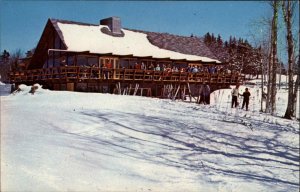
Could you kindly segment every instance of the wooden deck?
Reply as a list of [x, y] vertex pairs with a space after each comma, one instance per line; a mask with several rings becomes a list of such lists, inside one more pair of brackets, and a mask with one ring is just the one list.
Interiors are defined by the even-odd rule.
[[62, 90], [88, 92], [111, 93], [115, 94], [132, 95], [185, 100], [188, 95], [191, 102], [194, 97], [194, 101], [199, 100], [200, 96], [201, 88], [203, 84], [209, 84], [211, 92], [218, 89], [227, 88], [231, 85], [241, 84], [244, 80], [244, 76], [230, 73], [229, 74], [217, 73], [212, 74], [208, 73], [169, 72], [146, 70], [124, 69], [104, 69], [93, 67], [65, 66], [67, 67], [56, 67], [44, 69], [29, 70], [22, 72], [10, 73], [10, 82], [17, 85], [22, 84], [32, 85], [36, 83], [42, 84], [44, 88], [55, 90]]
[[65, 66], [67, 67], [57, 67], [41, 69], [29, 70], [22, 72], [10, 72], [10, 82], [18, 84], [23, 83], [28, 84], [42, 82], [68, 83], [69, 82], [73, 83], [84, 82], [120, 82], [143, 83], [149, 82], [150, 83], [162, 83], [167, 84], [171, 83], [180, 84], [184, 83], [195, 84], [204, 84], [224, 86], [234, 85], [238, 83], [242, 83], [244, 80], [244, 76], [236, 74], [231, 73], [227, 74], [223, 73], [217, 73], [213, 74], [207, 73], [173, 72], [156, 71], [148, 70], [122, 69], [103, 69], [94, 67]]

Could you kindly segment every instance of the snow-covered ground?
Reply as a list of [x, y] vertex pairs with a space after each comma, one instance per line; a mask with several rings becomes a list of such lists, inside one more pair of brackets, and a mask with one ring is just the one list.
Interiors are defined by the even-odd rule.
[[[219, 90], [211, 94], [211, 105], [199, 105], [192, 103], [134, 96], [127, 96], [93, 93], [84, 93], [61, 91], [50, 91], [39, 88], [36, 94], [32, 95], [28, 93], [30, 87], [22, 86], [23, 91], [15, 95], [1, 96], [1, 191], [181, 191], [221, 191], [299, 191], [299, 122], [294, 120], [288, 120], [281, 118], [285, 111], [287, 94], [285, 88], [278, 91], [277, 118], [260, 112], [260, 96], [259, 87], [249, 86], [251, 94], [250, 110], [232, 109], [230, 105], [230, 89]], [[246, 87], [241, 86], [240, 93]]]

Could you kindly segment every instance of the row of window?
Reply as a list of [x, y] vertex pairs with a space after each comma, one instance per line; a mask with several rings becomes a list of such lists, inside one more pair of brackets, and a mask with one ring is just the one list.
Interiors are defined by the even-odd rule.
[[[132, 69], [136, 68], [136, 64], [144, 66], [144, 69], [148, 69], [151, 66], [157, 67], [155, 66], [159, 65], [160, 67], [165, 66], [170, 66], [178, 68], [186, 68], [188, 65], [188, 63], [166, 61], [144, 60], [140, 60], [132, 58], [125, 58], [127, 59], [112, 57], [98, 57], [85, 55], [67, 56], [59, 56], [62, 54], [58, 53], [49, 56], [49, 58], [44, 64], [44, 68], [54, 67], [65, 66], [82, 66], [97, 67], [101, 67], [105, 66], [109, 64], [114, 68], [125, 68]], [[196, 64], [192, 64], [190, 65], [194, 65]]]

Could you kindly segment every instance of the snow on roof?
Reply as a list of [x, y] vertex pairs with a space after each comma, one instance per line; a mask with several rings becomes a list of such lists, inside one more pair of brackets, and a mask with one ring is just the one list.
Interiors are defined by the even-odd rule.
[[195, 55], [185, 54], [160, 48], [150, 43], [147, 37], [147, 34], [139, 32], [123, 29], [124, 37], [116, 37], [106, 34], [101, 31], [102, 28], [109, 28], [105, 25], [81, 25], [74, 23], [68, 23], [57, 21], [57, 26], [60, 30], [62, 34], [65, 43], [69, 51], [89, 51], [90, 53], [105, 54], [112, 53], [110, 54], [123, 56], [128, 55], [132, 55], [136, 57], [148, 57], [150, 56], [157, 59], [162, 58], [169, 58], [173, 60], [183, 60], [194, 61], [213, 62], [220, 63], [220, 61], [206, 57], [203, 57]]

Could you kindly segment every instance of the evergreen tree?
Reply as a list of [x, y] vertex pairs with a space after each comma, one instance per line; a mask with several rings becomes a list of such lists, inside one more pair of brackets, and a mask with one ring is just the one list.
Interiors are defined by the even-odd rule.
[[211, 38], [211, 44], [214, 44], [216, 41], [216, 37], [215, 39], [214, 33], [212, 33]]
[[228, 42], [229, 41], [225, 41], [224, 44], [224, 48], [227, 49], [229, 47]]
[[217, 41], [218, 47], [222, 47], [223, 45], [223, 41], [220, 35], [220, 33], [217, 38]]
[[7, 80], [8, 82], [8, 74], [10, 70], [9, 59], [10, 61], [10, 55], [8, 51], [4, 50], [2, 54], [1, 53], [0, 69], [0, 81], [6, 82]]
[[223, 42], [222, 38], [219, 33], [216, 39], [212, 33], [211, 37], [207, 32], [204, 37], [206, 45], [209, 47], [213, 54], [217, 56], [218, 60], [224, 63], [228, 63], [227, 68], [232, 71], [239, 71], [245, 74], [258, 75], [256, 74], [261, 73], [261, 57], [258, 53], [258, 50], [252, 47], [249, 43], [247, 39], [232, 37], [234, 36], [230, 36], [228, 42], [227, 40]]

